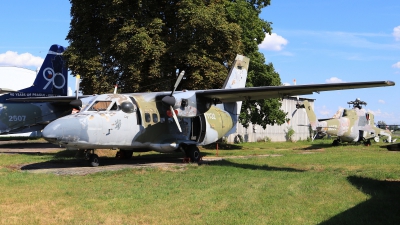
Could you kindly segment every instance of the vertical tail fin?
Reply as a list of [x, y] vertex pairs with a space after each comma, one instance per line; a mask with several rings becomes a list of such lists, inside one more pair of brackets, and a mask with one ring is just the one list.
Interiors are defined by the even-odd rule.
[[68, 93], [68, 86], [67, 81], [68, 77], [67, 68], [61, 54], [66, 50], [63, 46], [57, 45], [52, 45], [49, 50], [48, 54], [47, 54], [34, 82], [33, 86], [21, 90], [18, 92], [28, 93], [32, 94], [29, 96], [48, 96], [57, 95], [66, 96]]
[[250, 59], [246, 57], [241, 55], [237, 55], [234, 62], [233, 63], [231, 69], [225, 82], [222, 89], [242, 88], [245, 87], [249, 65], [249, 63]]
[[309, 119], [312, 130], [316, 130], [316, 129], [318, 122], [317, 118], [313, 110], [313, 109], [310, 104], [306, 99], [305, 101], [303, 101], [304, 106], [307, 114], [308, 118]]
[[[247, 57], [241, 55], [237, 55], [233, 63], [227, 78], [224, 84], [222, 89], [228, 89], [241, 88], [245, 87], [247, 78], [250, 59]], [[239, 117], [242, 104], [242, 101], [237, 101], [239, 102], [225, 103], [223, 104], [224, 110], [230, 113], [233, 121], [234, 126], [226, 135], [236, 132], [236, 125]]]

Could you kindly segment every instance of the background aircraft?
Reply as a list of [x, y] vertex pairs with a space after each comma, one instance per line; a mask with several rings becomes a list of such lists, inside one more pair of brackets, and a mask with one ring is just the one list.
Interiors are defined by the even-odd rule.
[[367, 104], [363, 101], [357, 100], [349, 102], [347, 103], [353, 105], [353, 109], [346, 109], [340, 110], [335, 114], [333, 118], [327, 119], [317, 120], [316, 116], [311, 106], [306, 99], [303, 103], [304, 105], [299, 107], [304, 107], [310, 122], [311, 129], [318, 132], [338, 137], [332, 142], [335, 146], [342, 142], [362, 142], [366, 145], [371, 145], [371, 138], [378, 142], [380, 136], [386, 136], [388, 141], [391, 142], [391, 137], [392, 135], [390, 131], [375, 127], [374, 122], [374, 115], [361, 107]]
[[[179, 91], [175, 90], [183, 76], [181, 72], [172, 91], [168, 92], [158, 92], [119, 94], [104, 94], [75, 100], [73, 104], [82, 108], [80, 112], [60, 118], [47, 125], [43, 131], [43, 135], [48, 141], [65, 147], [69, 150], [86, 150], [86, 157], [93, 167], [99, 165], [98, 155], [94, 154], [94, 149], [119, 149], [118, 156], [131, 158], [133, 151], [147, 151], [154, 150], [161, 153], [184, 152], [194, 163], [201, 159], [200, 151], [197, 146], [210, 144], [234, 131], [240, 112], [242, 100], [251, 99], [277, 98], [281, 97], [306, 94], [323, 91], [384, 86], [393, 86], [395, 82], [387, 81], [342, 83], [286, 86], [275, 86], [244, 88], [246, 81], [249, 62], [249, 58], [238, 55], [233, 63], [228, 76], [222, 89], [188, 91], [190, 90]], [[40, 97], [32, 100], [40, 100]], [[49, 98], [43, 98], [45, 102]]]
[[[0, 90], [0, 116], [0, 134], [9, 133], [23, 133], [36, 131], [40, 131], [51, 121], [57, 118], [71, 113], [72, 107], [53, 103], [40, 102], [38, 103], [18, 103], [7, 100], [16, 99], [20, 99], [28, 97], [53, 96], [67, 96], [68, 92], [67, 87], [67, 68], [62, 57], [65, 48], [58, 45], [52, 45], [37, 75], [32, 86], [19, 90], [13, 90], [4, 86]], [[19, 82], [17, 79], [13, 82]]]

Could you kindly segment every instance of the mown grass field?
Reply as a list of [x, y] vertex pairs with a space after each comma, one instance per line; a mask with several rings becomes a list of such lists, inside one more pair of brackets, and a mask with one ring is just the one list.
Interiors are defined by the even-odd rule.
[[[30, 154], [0, 154], [0, 224], [7, 224], [400, 224], [400, 152], [381, 148], [385, 143], [374, 143], [369, 147], [361, 145], [347, 145], [332, 147], [329, 140], [312, 142], [282, 143], [246, 143], [239, 145], [219, 146], [218, 156], [255, 156], [246, 158], [231, 158], [202, 165], [190, 164], [186, 168], [149, 169], [126, 169], [118, 171], [96, 173], [83, 176], [75, 175], [62, 176], [51, 174], [36, 174], [14, 169], [13, 165], [35, 163], [53, 160], [73, 160], [68, 153]], [[201, 150], [206, 158], [217, 154], [213, 145]], [[147, 153], [163, 157], [157, 153]], [[140, 157], [147, 157], [142, 152]]]

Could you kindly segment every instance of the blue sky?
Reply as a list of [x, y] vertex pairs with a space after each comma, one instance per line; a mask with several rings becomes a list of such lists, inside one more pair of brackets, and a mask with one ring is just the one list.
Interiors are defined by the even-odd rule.
[[[360, 98], [368, 103], [366, 109], [374, 112], [376, 121], [381, 120], [389, 124], [400, 124], [400, 80], [400, 2], [396, 0], [375, 1], [369, 0], [338, 0], [334, 1], [288, 0], [272, 0], [270, 5], [263, 10], [261, 17], [265, 20], [272, 22], [273, 35], [267, 37], [260, 46], [260, 50], [265, 56], [267, 62], [272, 62], [283, 83], [293, 84], [294, 79], [300, 84], [339, 82], [351, 82], [385, 80], [391, 80], [397, 83], [396, 87], [352, 90], [328, 92], [306, 96], [316, 99], [315, 106], [316, 115], [320, 118], [330, 117], [340, 108], [348, 108], [347, 102]], [[69, 46], [65, 38], [69, 30], [70, 14], [70, 2], [66, 0], [51, 1], [47, 0], [36, 1], [20, 0], [0, 2], [0, 31], [0, 65], [11, 65], [34, 69], [38, 67], [52, 44]], [[75, 78], [69, 77], [69, 87], [75, 88]]]
[[400, 124], [400, 97], [399, 92], [400, 86], [400, 1], [390, 0], [382, 1], [360, 0], [313, 1], [309, 0], [272, 0], [270, 5], [263, 10], [261, 17], [265, 20], [272, 22], [273, 31], [271, 36], [267, 36], [263, 43], [259, 46], [267, 61], [273, 63], [275, 69], [280, 75], [282, 83], [292, 84], [295, 78], [297, 84], [303, 84], [337, 82], [351, 82], [385, 80], [392, 80], [398, 84], [394, 87], [325, 92], [308, 96], [315, 99], [315, 110], [318, 118], [329, 118], [340, 108], [349, 108], [347, 102], [359, 98], [368, 103], [366, 109], [374, 112], [376, 121], [380, 120], [390, 124]]

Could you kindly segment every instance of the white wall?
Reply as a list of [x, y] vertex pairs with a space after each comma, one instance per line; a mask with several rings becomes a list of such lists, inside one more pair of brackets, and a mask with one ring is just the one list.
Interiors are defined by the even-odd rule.
[[[237, 124], [237, 128], [236, 133], [229, 135], [227, 138], [228, 143], [233, 143], [236, 136], [240, 134], [243, 138], [244, 142], [255, 142], [260, 139], [264, 139], [267, 138], [271, 141], [276, 142], [280, 142], [287, 141], [287, 132], [290, 127], [295, 131], [294, 135], [292, 137], [293, 140], [307, 140], [308, 137], [310, 137], [309, 125], [309, 121], [306, 114], [305, 109], [299, 109], [295, 112], [296, 108], [297, 98], [293, 97], [287, 99], [283, 99], [281, 108], [284, 112], [288, 112], [286, 117], [290, 119], [289, 123], [285, 123], [281, 125], [267, 125], [265, 131], [260, 125], [252, 125], [251, 123], [247, 129], [243, 127], [240, 123]], [[307, 99], [310, 103], [313, 108], [314, 106], [314, 99]], [[305, 99], [300, 98], [300, 102]]]

